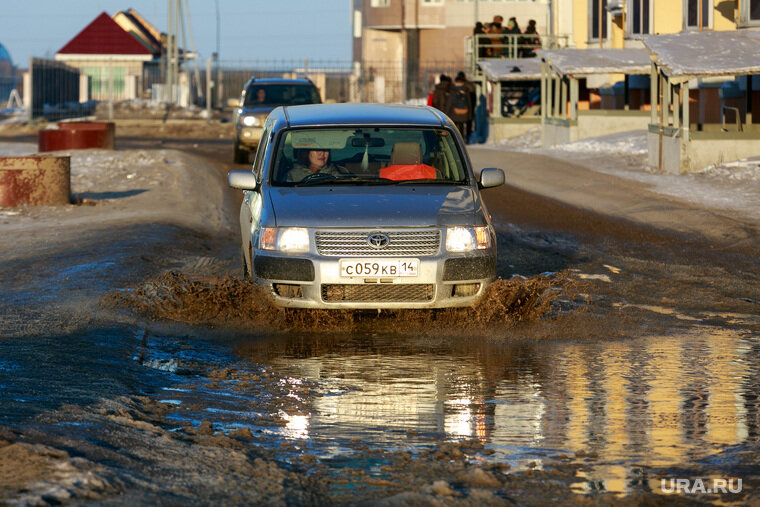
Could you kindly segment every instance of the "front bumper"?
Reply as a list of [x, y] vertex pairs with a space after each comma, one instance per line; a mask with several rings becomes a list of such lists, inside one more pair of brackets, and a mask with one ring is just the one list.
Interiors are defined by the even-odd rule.
[[418, 275], [413, 277], [380, 278], [376, 277], [341, 277], [339, 264], [340, 258], [311, 254], [288, 256], [267, 251], [254, 251], [254, 272], [257, 282], [269, 289], [277, 304], [284, 307], [324, 309], [416, 309], [472, 306], [483, 293], [488, 284], [495, 278], [496, 250], [492, 248], [466, 254], [454, 254], [447, 252], [434, 256], [416, 257], [419, 261]]
[[239, 131], [237, 137], [238, 144], [251, 148], [255, 148], [260, 141], [263, 131], [263, 127], [242, 127]]

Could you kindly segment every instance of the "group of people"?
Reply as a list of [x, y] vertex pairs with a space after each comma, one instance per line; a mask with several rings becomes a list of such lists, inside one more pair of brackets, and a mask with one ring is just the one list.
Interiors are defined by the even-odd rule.
[[438, 84], [428, 98], [428, 105], [440, 110], [450, 118], [456, 125], [466, 142], [470, 140], [473, 133], [475, 121], [475, 113], [477, 102], [476, 87], [472, 82], [468, 81], [464, 72], [459, 71], [453, 81], [450, 76], [444, 74], [440, 75]]
[[[482, 58], [513, 57], [535, 57], [535, 49], [541, 47], [541, 41], [536, 26], [536, 21], [531, 19], [523, 32], [514, 16], [508, 19], [507, 25], [503, 27], [503, 16], [496, 15], [491, 23], [476, 22], [472, 35], [496, 35], [492, 37], [480, 37], [478, 44], [478, 56]], [[512, 41], [510, 35], [517, 35], [517, 55], [509, 53]]]

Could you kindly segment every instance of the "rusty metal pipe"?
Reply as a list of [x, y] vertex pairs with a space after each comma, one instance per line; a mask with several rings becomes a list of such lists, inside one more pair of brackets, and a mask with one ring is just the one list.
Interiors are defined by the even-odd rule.
[[15, 207], [23, 204], [32, 205], [61, 205], [70, 204], [70, 157], [47, 156], [34, 155], [19, 157], [0, 157], [0, 207]]
[[60, 122], [57, 129], [49, 129], [41, 130], [38, 135], [38, 152], [44, 152], [75, 149], [87, 149], [91, 148], [114, 149], [115, 135], [115, 125], [111, 122]]

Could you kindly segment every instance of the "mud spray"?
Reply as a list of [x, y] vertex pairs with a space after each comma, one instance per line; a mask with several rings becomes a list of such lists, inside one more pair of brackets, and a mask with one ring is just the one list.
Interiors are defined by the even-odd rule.
[[580, 283], [563, 272], [549, 275], [496, 281], [488, 287], [485, 293], [476, 305], [466, 308], [423, 310], [366, 311], [286, 309], [276, 306], [268, 292], [254, 283], [232, 277], [203, 279], [176, 273], [164, 273], [135, 287], [107, 295], [102, 302], [109, 307], [126, 308], [150, 319], [220, 327], [264, 328], [283, 331], [313, 330], [358, 331], [370, 329], [377, 331], [403, 330], [407, 332], [435, 331], [455, 328], [459, 331], [509, 325], [542, 318], [553, 311], [555, 298], [578, 291]]

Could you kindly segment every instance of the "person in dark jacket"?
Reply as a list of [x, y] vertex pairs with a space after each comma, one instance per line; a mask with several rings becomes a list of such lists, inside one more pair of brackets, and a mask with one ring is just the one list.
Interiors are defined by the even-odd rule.
[[[522, 33], [521, 32], [515, 17], [509, 19], [506, 27], [503, 32], [504, 35], [512, 35], [504, 38], [503, 42], [505, 46], [502, 53], [504, 57], [511, 58], [517, 58], [519, 53], [519, 46], [521, 37], [514, 37]], [[512, 49], [517, 45], [517, 52], [513, 54]]]
[[473, 32], [474, 39], [475, 43], [474, 47], [478, 47], [478, 57], [483, 58], [490, 56], [489, 54], [488, 48], [481, 46], [488, 43], [486, 37], [477, 37], [480, 35], [484, 35], [487, 33], [486, 28], [483, 23], [478, 21], [475, 26]]
[[432, 107], [437, 109], [448, 115], [446, 108], [449, 102], [449, 96], [451, 92], [452, 84], [451, 78], [444, 74], [440, 74], [439, 82], [434, 89], [432, 101]]
[[447, 114], [455, 124], [466, 142], [468, 141], [467, 132], [469, 129], [467, 126], [473, 118], [473, 105], [471, 95], [471, 90], [463, 73], [460, 73], [456, 78], [450, 92], [446, 109], [448, 110]]
[[535, 49], [541, 47], [541, 40], [536, 27], [536, 21], [531, 19], [523, 34], [525, 36], [521, 38], [521, 57], [536, 57]]
[[468, 88], [470, 95], [470, 102], [472, 110], [470, 118], [465, 125], [465, 141], [469, 143], [474, 129], [474, 112], [477, 102], [476, 88], [475, 84], [467, 79], [465, 74], [463, 71], [459, 71], [455, 79], [455, 84], [459, 82], [463, 83]]

